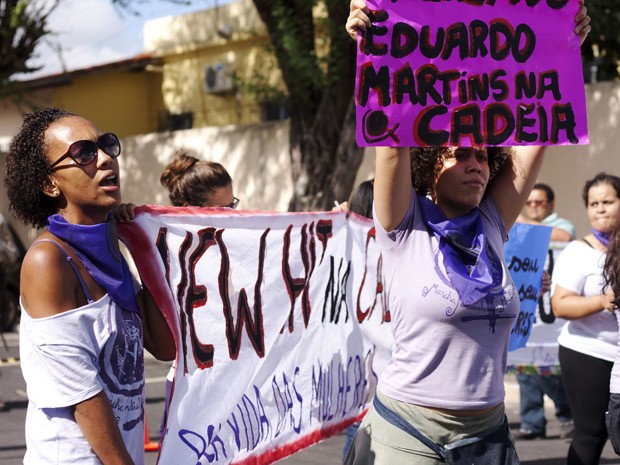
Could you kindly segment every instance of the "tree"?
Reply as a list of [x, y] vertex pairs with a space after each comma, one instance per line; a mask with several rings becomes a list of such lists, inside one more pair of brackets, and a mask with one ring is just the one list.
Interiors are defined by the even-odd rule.
[[47, 1], [19, 0], [1, 0], [0, 5], [0, 97], [15, 95], [18, 89], [10, 79], [17, 73], [30, 73], [39, 69], [29, 65], [28, 63], [33, 54], [36, 47], [41, 40], [51, 32], [47, 28], [47, 20], [52, 11], [57, 7], [60, 0]]
[[362, 160], [362, 151], [355, 142], [355, 110], [353, 98], [355, 81], [355, 44], [343, 28], [349, 13], [349, 2], [345, 0], [327, 0], [323, 2], [324, 14], [312, 14], [318, 2], [313, 0], [252, 0], [266, 26], [283, 79], [287, 89], [290, 124], [291, 157], [293, 169], [294, 194], [289, 206], [291, 211], [318, 210], [331, 209], [335, 200], [346, 200], [351, 192], [357, 171]]
[[[43, 41], [54, 35], [47, 25], [49, 17], [63, 0], [0, 0], [0, 98], [11, 97], [20, 97], [20, 88], [14, 79], [15, 75], [32, 73], [40, 69], [29, 64], [35, 53], [37, 46]], [[151, 0], [109, 0], [114, 4], [125, 11], [132, 13], [138, 13], [132, 6], [146, 3]], [[179, 4], [188, 4], [192, 0], [158, 0]], [[60, 52], [60, 47], [55, 46], [56, 49]]]
[[591, 82], [591, 73], [595, 74], [596, 80], [609, 80], [620, 77], [619, 61], [620, 57], [620, 11], [616, 0], [588, 0], [586, 4], [588, 8], [588, 13], [592, 19], [592, 30], [582, 48], [582, 52], [586, 81]]
[[[318, 2], [311, 0], [252, 0], [268, 30], [288, 92], [291, 127], [291, 145], [295, 191], [290, 206], [291, 210], [328, 209], [334, 199], [347, 199], [351, 189], [361, 160], [361, 151], [355, 144], [354, 79], [355, 45], [344, 31], [344, 26], [349, 10], [349, 2], [345, 0], [325, 0], [326, 16], [318, 19], [311, 12]], [[620, 9], [615, 7], [616, 0], [588, 0], [587, 4], [592, 21], [592, 32], [582, 50], [587, 78], [590, 64], [595, 63], [599, 69], [599, 79], [613, 79], [618, 76], [618, 67], [620, 56]], [[316, 45], [322, 43], [316, 39], [317, 30], [326, 35], [329, 48], [323, 64]]]

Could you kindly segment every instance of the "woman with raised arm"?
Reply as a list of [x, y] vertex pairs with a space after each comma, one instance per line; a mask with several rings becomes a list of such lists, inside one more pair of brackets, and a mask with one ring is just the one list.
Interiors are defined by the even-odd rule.
[[[391, 359], [380, 377], [376, 395], [344, 463], [359, 465], [429, 464], [439, 465], [447, 460], [489, 465], [518, 463], [504, 412], [504, 379], [509, 337], [520, 307], [518, 294], [508, 271], [503, 252], [507, 234], [522, 208], [536, 179], [543, 161], [543, 147], [513, 148], [475, 147], [406, 148], [378, 147], [376, 153], [374, 219], [383, 259], [387, 295], [395, 341]], [[346, 28], [353, 38], [371, 26], [367, 5], [362, 0], [353, 0]], [[582, 5], [576, 18], [576, 32], [583, 40], [589, 29], [586, 9]]]
[[4, 181], [12, 212], [25, 223], [45, 230], [29, 248], [22, 265], [21, 290], [20, 358], [29, 400], [26, 421], [26, 465], [63, 464], [106, 464], [144, 465], [144, 370], [143, 347], [160, 360], [173, 360], [175, 353], [174, 340], [167, 324], [149, 292], [134, 280], [120, 252], [113, 213], [124, 219], [133, 218], [133, 208], [122, 205], [118, 160], [121, 150], [119, 139], [113, 133], [101, 133], [90, 121], [61, 109], [47, 108], [26, 116], [23, 125], [12, 141], [7, 159], [7, 173]]

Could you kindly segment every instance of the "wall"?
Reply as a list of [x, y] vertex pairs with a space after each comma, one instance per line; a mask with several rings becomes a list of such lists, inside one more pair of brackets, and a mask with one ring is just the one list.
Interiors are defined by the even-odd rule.
[[[243, 0], [238, 2], [182, 16], [166, 17], [146, 22], [144, 29], [145, 52], [154, 54], [162, 59], [163, 84], [162, 89], [166, 108], [171, 114], [193, 113], [193, 128], [230, 124], [245, 125], [262, 121], [261, 105], [254, 93], [246, 91], [249, 86], [260, 84], [261, 92], [270, 87], [282, 89], [281, 74], [270, 51], [267, 33], [251, 0]], [[204, 88], [205, 66], [222, 64], [227, 67], [226, 73], [234, 77], [236, 84], [235, 88], [221, 93], [207, 93]]]
[[586, 86], [586, 92], [590, 146], [558, 146], [549, 148], [543, 168], [539, 177], [539, 181], [547, 183], [554, 189], [556, 196], [556, 213], [572, 221], [575, 225], [578, 237], [588, 233], [589, 225], [584, 204], [581, 198], [581, 193], [584, 183], [602, 170], [620, 177], [620, 83], [606, 82]]
[[80, 115], [92, 121], [104, 132], [114, 132], [120, 137], [129, 135], [153, 133], [157, 128], [158, 123], [157, 118], [159, 112], [163, 110], [163, 102], [161, 94], [161, 86], [162, 78], [160, 72], [141, 72], [123, 71], [121, 72], [103, 72], [74, 79], [70, 85], [54, 88], [54, 105], [61, 107]]
[[216, 128], [205, 128], [146, 135], [123, 139], [123, 154], [120, 159], [123, 201], [139, 204], [169, 204], [167, 192], [161, 185], [159, 179], [165, 166], [180, 147], [186, 149], [196, 156], [221, 163], [229, 172], [233, 180], [234, 193], [240, 200], [239, 209], [256, 209], [286, 211], [289, 199], [292, 194], [292, 182], [290, 178], [290, 162], [287, 149], [289, 133], [287, 121], [248, 126], [228, 126]]
[[254, 73], [262, 73], [270, 76], [270, 80], [278, 81], [280, 72], [270, 72], [273, 60], [261, 42], [234, 42], [228, 46], [214, 47], [172, 56], [164, 57], [162, 92], [166, 108], [173, 114], [193, 112], [193, 128], [234, 124], [243, 125], [262, 122], [261, 105], [254, 96], [237, 88], [221, 93], [207, 93], [204, 89], [205, 66], [211, 65], [227, 64], [230, 73], [234, 73], [237, 79], [244, 83], [250, 83], [255, 77]]

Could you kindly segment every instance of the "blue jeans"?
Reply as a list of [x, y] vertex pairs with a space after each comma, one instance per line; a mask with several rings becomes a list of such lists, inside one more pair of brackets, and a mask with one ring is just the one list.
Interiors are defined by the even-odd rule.
[[608, 410], [606, 414], [606, 425], [610, 441], [616, 454], [620, 455], [620, 394], [615, 393], [611, 393], [609, 403]]
[[520, 406], [521, 428], [537, 433], [541, 433], [546, 434], [546, 420], [544, 414], [544, 395], [547, 395], [555, 403], [555, 415], [560, 422], [568, 421], [572, 418], [568, 401], [562, 385], [561, 376], [555, 375], [518, 374], [517, 379], [520, 389]]
[[349, 449], [353, 442], [353, 440], [360, 426], [361, 420], [350, 425], [346, 430], [346, 436], [345, 443], [343, 449], [343, 461], [345, 459]]

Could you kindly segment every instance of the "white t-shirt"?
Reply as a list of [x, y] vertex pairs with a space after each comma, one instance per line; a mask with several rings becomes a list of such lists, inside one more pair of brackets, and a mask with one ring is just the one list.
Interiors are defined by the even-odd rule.
[[[587, 297], [601, 294], [604, 282], [602, 272], [605, 258], [605, 254], [593, 248], [581, 241], [572, 241], [560, 255], [554, 267], [552, 279], [552, 294], [557, 284], [565, 289]], [[614, 315], [608, 311], [601, 311], [582, 318], [568, 321], [564, 326], [558, 338], [558, 343], [564, 347], [587, 355], [609, 361], [614, 361], [618, 340], [618, 324]]]
[[144, 369], [142, 325], [138, 313], [121, 308], [106, 295], [99, 300], [79, 308], [45, 318], [32, 319], [22, 308], [20, 328], [20, 352], [22, 372], [26, 382], [29, 402], [26, 419], [26, 446], [25, 465], [62, 464], [102, 465], [85, 438], [73, 415], [73, 406], [104, 391], [108, 398], [125, 444], [136, 465], [144, 465]]

